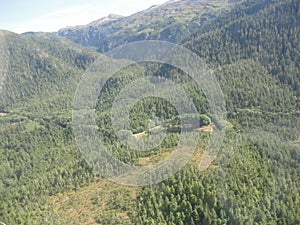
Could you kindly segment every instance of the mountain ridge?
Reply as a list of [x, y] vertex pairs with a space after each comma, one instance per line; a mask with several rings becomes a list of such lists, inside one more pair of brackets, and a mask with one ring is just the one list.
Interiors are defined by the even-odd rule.
[[[177, 43], [181, 41], [186, 37], [197, 29], [202, 22], [209, 19], [213, 11], [223, 8], [226, 4], [221, 0], [214, 1], [209, 3], [206, 1], [184, 0], [173, 1], [135, 13], [130, 16], [119, 19], [103, 25], [95, 24], [90, 26], [86, 26], [81, 29], [61, 29], [57, 34], [82, 45], [96, 48], [100, 52], [104, 52], [126, 42], [130, 42], [135, 40], [154, 39], [166, 40]], [[185, 25], [189, 22], [189, 26]]]
[[62, 28], [57, 32], [59, 33], [63, 31], [63, 30], [70, 29], [81, 29], [86, 28], [90, 26], [94, 26], [105, 25], [105, 24], [125, 17], [120, 15], [114, 14], [109, 14], [108, 16], [100, 18], [100, 19], [93, 21], [85, 25], [69, 26]]

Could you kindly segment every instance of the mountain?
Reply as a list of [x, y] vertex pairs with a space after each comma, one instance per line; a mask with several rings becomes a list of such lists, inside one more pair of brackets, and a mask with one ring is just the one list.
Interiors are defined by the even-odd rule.
[[78, 151], [74, 146], [71, 136], [72, 130], [70, 125], [72, 96], [75, 91], [77, 83], [86, 68], [98, 55], [59, 37], [46, 34], [20, 35], [5, 31], [1, 31], [0, 41], [1, 45], [1, 76], [2, 80], [1, 97], [0, 153], [1, 157], [0, 168], [1, 173], [0, 177], [0, 220], [10, 224], [40, 224], [43, 220], [47, 225], [46, 216], [47, 212], [43, 215], [43, 208], [47, 207], [45, 196], [54, 194], [64, 190], [71, 190], [77, 185], [82, 185], [94, 177]]
[[98, 55], [94, 53], [90, 53], [83, 48], [64, 39], [51, 35], [40, 33], [36, 34], [18, 35], [6, 32], [1, 41], [5, 43], [4, 47], [6, 63], [1, 64], [6, 67], [5, 80], [3, 84], [3, 92], [1, 96], [1, 101], [2, 107], [16, 106], [25, 102], [26, 105], [28, 99], [37, 99], [46, 100], [70, 93], [70, 88], [73, 84], [73, 92], [75, 83], [80, 77], [84, 70]]
[[[300, 224], [300, 141], [299, 137], [300, 117], [299, 91], [300, 31], [300, 4], [298, 0], [253, 0], [231, 1], [229, 6], [222, 1], [173, 0], [127, 17], [111, 15], [84, 26], [63, 28], [57, 33], [27, 33], [20, 35], [0, 29], [0, 221], [9, 224], [217, 224]], [[206, 171], [199, 170], [199, 162], [207, 153], [206, 145], [211, 135], [210, 131], [216, 129], [218, 121], [211, 118], [208, 101], [196, 83], [184, 72], [172, 66], [154, 62], [131, 65], [113, 75], [105, 84], [98, 97], [95, 108], [97, 131], [108, 152], [114, 157], [130, 165], [150, 166], [168, 157], [178, 143], [181, 128], [178, 113], [172, 104], [159, 98], [148, 97], [133, 105], [129, 116], [131, 133], [124, 129], [121, 134], [142, 139], [160, 127], [160, 119], [165, 120], [167, 134], [160, 144], [150, 151], [138, 151], [130, 149], [118, 140], [111, 119], [113, 100], [127, 87], [138, 88], [137, 79], [149, 76], [164, 77], [181, 86], [193, 101], [200, 116], [196, 149], [190, 161], [182, 170], [160, 183], [141, 187], [123, 186], [106, 180], [98, 174], [78, 148], [72, 124], [72, 111], [75, 92], [82, 77], [94, 70], [92, 64], [100, 57], [102, 63], [107, 59], [112, 63], [124, 63], [101, 56], [101, 53], [125, 43], [147, 39], [157, 39], [181, 44], [204, 59], [216, 76], [224, 95], [227, 111], [226, 134], [218, 156]]]
[[[300, 125], [299, 114], [299, 85], [300, 75], [299, 61], [300, 57], [299, 52], [300, 21], [299, 2], [294, 0], [278, 1], [267, 1], [241, 1], [236, 5], [224, 11], [208, 21], [188, 39], [182, 43], [203, 58], [213, 68], [221, 86], [226, 99], [228, 114], [228, 120], [234, 125], [239, 137], [228, 135], [222, 148], [221, 156], [215, 162], [216, 169], [212, 167], [206, 174], [202, 174], [192, 168], [188, 168], [172, 178], [154, 187], [146, 187], [138, 197], [139, 201], [133, 221], [138, 224], [177, 224], [178, 220], [182, 224], [299, 224], [299, 208], [295, 199], [299, 197], [299, 178], [293, 174], [299, 172], [299, 129]], [[293, 208], [279, 202], [282, 201], [290, 202]], [[284, 171], [293, 176], [278, 175]], [[288, 212], [289, 216], [281, 217]]]
[[88, 24], [84, 26], [68, 27], [62, 29], [58, 31], [58, 35], [64, 37], [68, 38], [73, 41], [77, 43], [81, 44], [85, 46], [89, 46], [89, 42], [97, 43], [108, 35], [114, 30], [113, 28], [114, 24], [121, 20], [124, 17], [112, 14], [108, 16], [95, 21]]
[[165, 40], [178, 43], [185, 39], [192, 33], [196, 31], [202, 24], [213, 16], [213, 12], [225, 6], [226, 6], [226, 1], [220, 0], [214, 1], [182, 0], [180, 1], [169, 1], [164, 4], [150, 7], [149, 9], [145, 10], [124, 18], [116, 17], [112, 17], [108, 22], [102, 23], [102, 21], [92, 23], [82, 27], [64, 28], [58, 31], [58, 35], [69, 39], [84, 46], [89, 46], [95, 48], [100, 52], [104, 52], [117, 46], [124, 43], [141, 40]]

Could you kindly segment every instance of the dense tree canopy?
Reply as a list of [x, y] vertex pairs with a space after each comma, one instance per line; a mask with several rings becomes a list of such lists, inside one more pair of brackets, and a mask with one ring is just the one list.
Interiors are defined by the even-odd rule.
[[[228, 8], [217, 2], [196, 8], [195, 1], [183, 1], [177, 15], [172, 18], [170, 10], [164, 7], [142, 14], [134, 20], [134, 27], [128, 24], [133, 18], [119, 18], [94, 30], [94, 25], [68, 38], [86, 46], [95, 46], [98, 52], [83, 47], [54, 34], [28, 34], [18, 35], [6, 32], [1, 37], [0, 43], [6, 43], [4, 48], [9, 60], [5, 66], [0, 63], [0, 73], [6, 77], [0, 96], [0, 220], [8, 224], [82, 224], [86, 223], [115, 224], [300, 224], [300, 141], [299, 137], [300, 117], [299, 102], [300, 62], [300, 13], [298, 0], [249, 0], [233, 2]], [[227, 121], [219, 121], [211, 117], [207, 97], [189, 75], [170, 65], [146, 62], [124, 68], [109, 79], [100, 93], [96, 105], [96, 124], [100, 137], [112, 155], [126, 163], [143, 166], [154, 164], [167, 156], [177, 146], [181, 127], [179, 114], [174, 106], [162, 98], [149, 97], [136, 102], [130, 112], [130, 130], [122, 130], [121, 135], [145, 139], [153, 132], [159, 132], [165, 129], [167, 134], [160, 145], [149, 151], [143, 152], [130, 149], [119, 141], [112, 127], [111, 114], [113, 101], [126, 86], [139, 78], [149, 76], [164, 77], [182, 86], [196, 106], [200, 127], [190, 127], [199, 130], [198, 144], [194, 156], [181, 172], [158, 184], [139, 188], [124, 187], [104, 181], [88, 163], [77, 147], [72, 128], [72, 106], [74, 94], [81, 77], [101, 52], [123, 43], [145, 39], [158, 39], [181, 43], [204, 59], [214, 72], [224, 94], [227, 110]], [[199, 171], [199, 161], [206, 152], [206, 145], [210, 135], [208, 131], [223, 123], [227, 124], [227, 131], [220, 153], [207, 170]], [[115, 27], [112, 36], [101, 39], [97, 34]]]

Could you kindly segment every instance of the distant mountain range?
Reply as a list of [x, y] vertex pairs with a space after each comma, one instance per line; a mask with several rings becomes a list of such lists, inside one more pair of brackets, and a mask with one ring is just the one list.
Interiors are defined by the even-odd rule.
[[140, 40], [158, 39], [171, 41], [177, 43], [181, 42], [191, 34], [198, 30], [201, 25], [206, 21], [210, 19], [214, 16], [213, 12], [223, 7], [227, 6], [226, 1], [209, 1], [187, 0], [180, 1], [169, 1], [162, 5], [150, 7], [150, 8], [127, 17], [112, 15], [89, 24], [85, 26], [73, 27], [64, 28], [58, 31], [58, 35], [69, 39], [79, 44], [96, 48], [100, 52], [104, 52], [123, 43]]

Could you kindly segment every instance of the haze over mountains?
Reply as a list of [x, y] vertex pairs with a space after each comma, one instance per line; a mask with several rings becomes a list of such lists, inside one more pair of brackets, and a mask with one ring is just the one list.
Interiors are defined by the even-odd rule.
[[[178, 0], [165, 3], [127, 17], [111, 15], [83, 26], [61, 28], [57, 33], [25, 33], [20, 35], [0, 30], [0, 217], [0, 221], [9, 224], [206, 224], [300, 224], [300, 138], [299, 134], [300, 120], [300, 13], [298, 0], [246, 0], [225, 2], [214, 1]], [[148, 98], [135, 104], [130, 113], [131, 134], [124, 130], [124, 135], [132, 134], [139, 138], [147, 138], [150, 125], [156, 127], [160, 117], [165, 121], [169, 131], [160, 146], [150, 151], [143, 152], [130, 149], [120, 143], [112, 127], [111, 116], [112, 103], [118, 94], [130, 83], [144, 76], [162, 76], [182, 86], [192, 99], [199, 114], [200, 124], [198, 145], [190, 162], [179, 172], [163, 182], [143, 187], [129, 187], [115, 184], [104, 179], [89, 164], [77, 146], [72, 125], [72, 109], [75, 92], [82, 76], [102, 54], [120, 45], [140, 40], [161, 40], [183, 45], [201, 57], [214, 72], [223, 92], [226, 103], [227, 121], [212, 120], [206, 95], [189, 76], [182, 71], [169, 65], [157, 63], [142, 63], [125, 68], [108, 80], [97, 101], [95, 118], [99, 135], [108, 148], [108, 152], [118, 159], [126, 163], [139, 166], [152, 165], [168, 157], [178, 143], [180, 123], [178, 113], [171, 104], [158, 98]], [[223, 124], [227, 127], [225, 139], [218, 156], [206, 171], [198, 171], [199, 160], [207, 153], [206, 145], [212, 128]]]

